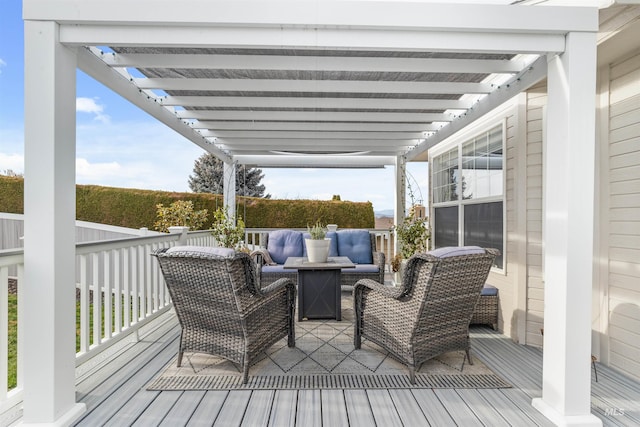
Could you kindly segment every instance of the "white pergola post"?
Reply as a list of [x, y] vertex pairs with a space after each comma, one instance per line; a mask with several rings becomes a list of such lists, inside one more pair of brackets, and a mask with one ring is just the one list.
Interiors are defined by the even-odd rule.
[[591, 311], [593, 259], [595, 148], [596, 35], [590, 32], [578, 33], [567, 34], [565, 53], [548, 57], [548, 94], [546, 148], [544, 156], [545, 168], [545, 230], [544, 247], [545, 289], [543, 377], [542, 397], [533, 400], [533, 405], [556, 425], [602, 426], [602, 421], [590, 412], [591, 392]]
[[225, 161], [223, 164], [223, 195], [224, 205], [227, 209], [227, 212], [230, 218], [235, 218], [236, 214], [236, 163], [229, 163]]
[[85, 411], [85, 405], [75, 402], [75, 203], [75, 134], [76, 52], [59, 43], [57, 23], [25, 20], [25, 188], [24, 192], [25, 214], [24, 244], [25, 282], [21, 289], [24, 335], [24, 382], [23, 425], [68, 425]]
[[[396, 157], [395, 174], [395, 201], [394, 224], [398, 225], [405, 219], [406, 193], [406, 157], [402, 155]], [[396, 254], [400, 253], [398, 245], [397, 233], [394, 233], [394, 251]]]

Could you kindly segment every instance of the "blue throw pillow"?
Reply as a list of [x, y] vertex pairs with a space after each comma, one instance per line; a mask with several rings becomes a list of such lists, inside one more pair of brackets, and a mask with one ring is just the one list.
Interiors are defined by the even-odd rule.
[[373, 264], [373, 259], [371, 245], [370, 235], [368, 230], [337, 230], [338, 250], [339, 256], [347, 256], [354, 264]]
[[278, 264], [285, 264], [287, 257], [302, 257], [304, 242], [301, 232], [292, 230], [277, 230], [269, 233], [267, 249], [273, 261]]

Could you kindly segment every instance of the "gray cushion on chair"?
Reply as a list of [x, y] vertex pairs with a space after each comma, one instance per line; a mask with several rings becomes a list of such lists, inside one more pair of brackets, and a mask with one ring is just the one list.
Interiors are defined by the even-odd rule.
[[211, 247], [195, 246], [177, 246], [169, 248], [166, 252], [166, 254], [179, 253], [201, 254], [206, 255], [215, 255], [223, 257], [231, 257], [235, 255], [235, 250], [228, 248]]
[[476, 254], [483, 254], [486, 252], [483, 248], [476, 246], [465, 246], [455, 247], [444, 247], [433, 250], [427, 254], [440, 258], [444, 258], [456, 256]]

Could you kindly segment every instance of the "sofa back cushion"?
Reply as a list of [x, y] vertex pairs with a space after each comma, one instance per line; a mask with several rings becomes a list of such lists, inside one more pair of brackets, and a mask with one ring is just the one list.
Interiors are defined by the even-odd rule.
[[278, 264], [284, 264], [288, 257], [302, 257], [304, 243], [302, 233], [294, 230], [277, 230], [269, 233], [267, 244], [267, 249], [273, 261]]
[[373, 259], [370, 234], [368, 230], [348, 230], [337, 230], [337, 236], [338, 250], [339, 256], [346, 256], [355, 264], [373, 264]]
[[[338, 256], [338, 249], [337, 236], [335, 231], [330, 231], [326, 233], [326, 238], [330, 238], [329, 252], [328, 257], [334, 257]], [[303, 257], [309, 256], [307, 254], [306, 244], [303, 244]], [[303, 232], [303, 240], [310, 238], [310, 234], [307, 232]]]

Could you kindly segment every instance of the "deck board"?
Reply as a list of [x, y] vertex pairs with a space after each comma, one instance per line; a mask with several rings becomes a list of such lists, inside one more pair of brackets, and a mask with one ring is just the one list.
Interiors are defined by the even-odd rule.
[[439, 427], [440, 426], [447, 427], [456, 425], [451, 415], [445, 406], [441, 402], [434, 392], [433, 390], [425, 389], [413, 390], [412, 393], [431, 426]]
[[154, 427], [159, 425], [165, 418], [168, 413], [176, 403], [183, 392], [178, 392], [175, 391], [167, 393], [158, 393], [156, 397], [132, 425], [135, 427]]
[[457, 425], [468, 426], [483, 426], [483, 424], [460, 396], [456, 392], [454, 389], [442, 389], [440, 390], [434, 390], [434, 392], [442, 404], [447, 410], [454, 420]]
[[[429, 425], [433, 426], [478, 425], [527, 425], [550, 426], [550, 422], [531, 406], [531, 398], [541, 397], [542, 367], [542, 353], [540, 349], [517, 345], [508, 338], [486, 328], [474, 328], [472, 332], [472, 353], [513, 385], [510, 389], [488, 390], [419, 389], [407, 390], [264, 390], [159, 392], [146, 390], [146, 386], [175, 357], [179, 332], [176, 322], [167, 321], [134, 344], [127, 345], [108, 361], [78, 378], [77, 393], [79, 400], [87, 404], [88, 411], [76, 425], [83, 426], [107, 425], [112, 426], [146, 425], [197, 426], [316, 426]], [[605, 426], [631, 426], [640, 424], [640, 384], [616, 371], [598, 364], [598, 382], [592, 381], [592, 412], [602, 419]]]
[[267, 426], [268, 424], [275, 392], [272, 390], [257, 390], [252, 392], [245, 414], [242, 420], [242, 426]]
[[180, 396], [175, 404], [159, 425], [161, 427], [181, 427], [186, 426], [190, 419], [206, 392], [202, 391], [185, 391]]
[[295, 426], [295, 421], [297, 401], [297, 391], [293, 390], [277, 390], [275, 394], [273, 406], [269, 422], [269, 426], [278, 427]]
[[251, 391], [245, 390], [242, 390], [229, 393], [218, 415], [215, 420], [215, 425], [222, 425], [231, 427], [234, 426], [240, 426], [251, 396]]
[[205, 426], [210, 427], [215, 419], [216, 420], [229, 394], [227, 391], [207, 391], [187, 423], [187, 427], [203, 427]]
[[376, 425], [372, 410], [365, 390], [345, 390], [344, 394], [346, 404], [350, 427], [368, 427]]
[[322, 399], [320, 390], [300, 390], [298, 393], [298, 399], [296, 421], [296, 425], [308, 427], [322, 427]]
[[457, 392], [460, 397], [471, 409], [482, 424], [494, 427], [499, 427], [501, 426], [508, 427], [512, 426], [501, 414], [492, 403], [491, 399], [487, 399], [485, 398], [487, 390], [482, 390], [469, 389], [465, 390], [457, 390]]
[[392, 399], [401, 422], [406, 426], [426, 426], [430, 424], [428, 421], [410, 390], [399, 389], [397, 390], [389, 390], [390, 397]]
[[323, 390], [321, 394], [322, 414], [322, 421], [324, 426], [347, 426], [349, 421], [344, 396], [344, 392], [341, 390]]

